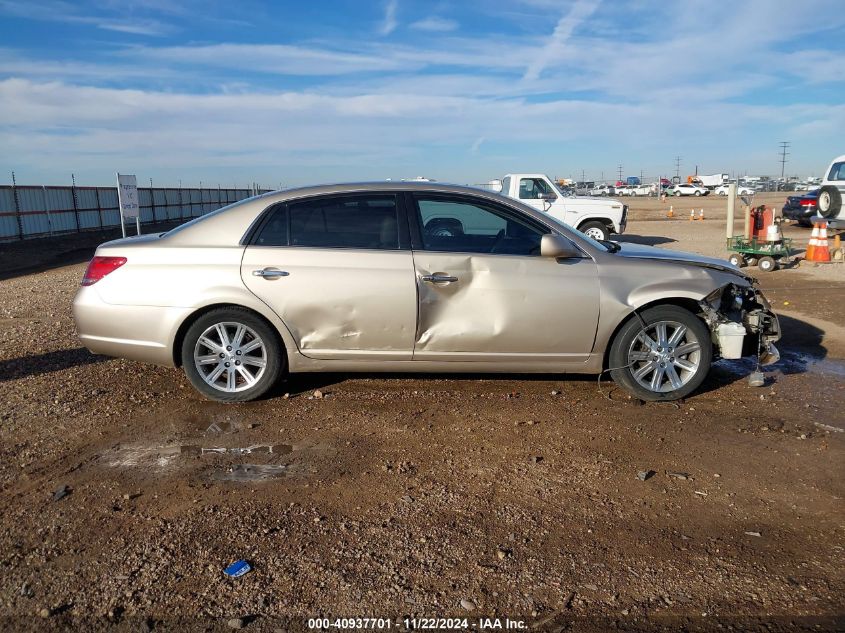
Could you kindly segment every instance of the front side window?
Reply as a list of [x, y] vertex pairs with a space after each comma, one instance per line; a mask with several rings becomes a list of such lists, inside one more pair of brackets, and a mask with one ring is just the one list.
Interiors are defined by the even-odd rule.
[[536, 256], [540, 254], [540, 243], [543, 231], [522, 220], [517, 219], [506, 212], [480, 202], [476, 203], [465, 201], [420, 197], [417, 201], [419, 222], [424, 250], [434, 251]]
[[542, 178], [521, 178], [519, 188], [519, 199], [541, 199], [549, 195], [556, 197], [552, 190], [551, 186]]
[[289, 226], [289, 246], [333, 248], [350, 248], [395, 250], [399, 248], [399, 233], [396, 198], [394, 194], [382, 195], [361, 195], [325, 197], [288, 204]]

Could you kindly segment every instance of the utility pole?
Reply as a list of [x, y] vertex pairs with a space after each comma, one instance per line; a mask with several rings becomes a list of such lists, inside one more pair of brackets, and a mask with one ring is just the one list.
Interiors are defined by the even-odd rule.
[[582, 183], [585, 182], [585, 172], [582, 168]]
[[783, 180], [785, 172], [785, 164], [787, 161], [787, 157], [790, 153], [787, 151], [791, 143], [787, 141], [783, 141], [780, 143], [781, 151], [781, 159], [780, 161], [782, 166], [781, 173], [781, 179]]
[[681, 158], [680, 156], [676, 156], [675, 162], [676, 166], [675, 174], [676, 178], [680, 178], [680, 172]]
[[622, 164], [618, 165], [618, 180], [621, 181], [622, 181], [623, 168]]

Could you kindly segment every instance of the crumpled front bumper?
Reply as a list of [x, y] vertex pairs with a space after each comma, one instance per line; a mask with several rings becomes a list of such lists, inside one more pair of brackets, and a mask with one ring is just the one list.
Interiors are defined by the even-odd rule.
[[[774, 343], [781, 339], [781, 328], [780, 323], [769, 302], [755, 284], [746, 285], [730, 283], [719, 289], [700, 302], [707, 322], [713, 335], [713, 341], [719, 351], [722, 358], [737, 358], [749, 356], [757, 356], [761, 364], [768, 365], [776, 362], [780, 359], [780, 355]], [[745, 332], [740, 352], [734, 346], [730, 346], [723, 333], [725, 324], [734, 324], [733, 331], [737, 331], [739, 325]]]

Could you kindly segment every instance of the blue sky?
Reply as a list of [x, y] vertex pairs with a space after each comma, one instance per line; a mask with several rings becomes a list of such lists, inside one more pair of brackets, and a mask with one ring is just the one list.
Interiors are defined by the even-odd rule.
[[476, 183], [514, 171], [542, 171], [554, 176], [615, 179], [620, 163], [625, 175], [674, 175], [676, 155], [682, 157], [681, 174], [722, 172], [780, 174], [778, 142], [791, 141], [787, 174], [819, 175], [832, 157], [845, 152], [845, 13], [839, 0], [658, 1], [544, 0], [413, 2], [409, 0], [290, 2], [167, 0], [0, 0], [0, 182], [7, 182], [13, 169], [19, 182], [62, 184], [74, 173], [81, 184], [111, 183], [115, 171], [137, 174], [140, 182], [198, 184], [285, 186], [321, 182], [425, 176], [444, 181]]

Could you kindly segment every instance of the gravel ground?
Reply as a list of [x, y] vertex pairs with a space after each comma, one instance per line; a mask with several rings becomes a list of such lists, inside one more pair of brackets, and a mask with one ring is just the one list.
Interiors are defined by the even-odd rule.
[[[845, 284], [835, 266], [777, 271], [762, 280], [783, 318], [783, 361], [769, 372], [766, 388], [747, 386], [748, 363], [720, 362], [698, 394], [678, 404], [643, 404], [596, 377], [522, 376], [295, 376], [264, 402], [226, 405], [203, 401], [179, 371], [89, 355], [75, 338], [69, 306], [85, 265], [48, 268], [65, 251], [79, 250], [72, 238], [53, 244], [43, 271], [0, 281], [2, 396], [0, 407], [0, 615], [4, 630], [225, 630], [240, 625], [254, 631], [302, 630], [310, 617], [383, 617], [399, 628], [403, 617], [457, 616], [478, 628], [480, 617], [511, 616], [546, 630], [841, 630], [845, 609], [843, 484], [845, 377], [845, 318], [840, 314]], [[659, 222], [660, 202], [636, 200], [627, 238], [715, 254], [719, 249], [719, 220]], [[222, 569], [237, 559], [247, 559], [254, 569], [242, 578], [228, 579]], [[203, 452], [202, 448], [247, 449], [252, 451]]]

